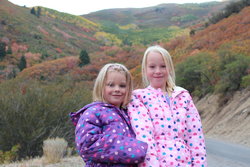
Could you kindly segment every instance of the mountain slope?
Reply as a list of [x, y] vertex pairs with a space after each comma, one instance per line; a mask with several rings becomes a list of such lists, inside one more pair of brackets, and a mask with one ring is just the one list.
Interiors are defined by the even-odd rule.
[[61, 50], [62, 54], [76, 55], [80, 52], [79, 48], [84, 48], [90, 50], [95, 50], [99, 45], [97, 40], [93, 36], [94, 32], [99, 31], [99, 25], [92, 22], [82, 17], [59, 12], [51, 10], [45, 8], [41, 8], [41, 13], [40, 18], [31, 13], [31, 9], [24, 7], [20, 7], [13, 4], [6, 0], [0, 0], [0, 14], [1, 18], [0, 35], [3, 38], [7, 38], [10, 42], [14, 42], [21, 43], [29, 48], [30, 51], [43, 53], [45, 52], [50, 55], [54, 55], [58, 53], [58, 50]]
[[[215, 24], [213, 24], [206, 28], [202, 30], [198, 31], [192, 36], [188, 37], [177, 38], [169, 42], [169, 43], [165, 46], [171, 50], [173, 55], [174, 55], [177, 62], [185, 60], [187, 57], [201, 53], [206, 51], [215, 52], [219, 50], [223, 46], [228, 45], [232, 51], [249, 55], [250, 51], [249, 44], [250, 46], [250, 38], [249, 40], [250, 32], [250, 7], [245, 7], [240, 13], [234, 14], [227, 18], [225, 18], [219, 22]], [[185, 51], [185, 54], [182, 52]]]
[[146, 28], [153, 27], [164, 27], [173, 26], [173, 25], [182, 27], [186, 26], [191, 25], [200, 21], [203, 21], [209, 17], [212, 13], [217, 12], [225, 6], [229, 2], [210, 2], [208, 3], [204, 3], [198, 4], [194, 3], [186, 4], [162, 4], [157, 6], [139, 9], [135, 8], [113, 9], [102, 10], [85, 15], [82, 15], [85, 17], [96, 22], [109, 22], [122, 25], [125, 25], [133, 23], [140, 27]]

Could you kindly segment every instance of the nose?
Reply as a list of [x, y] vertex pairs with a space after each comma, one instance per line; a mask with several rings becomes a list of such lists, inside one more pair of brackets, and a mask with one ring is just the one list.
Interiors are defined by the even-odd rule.
[[115, 92], [119, 92], [120, 91], [120, 87], [119, 86], [115, 86]]
[[161, 69], [158, 67], [157, 66], [155, 73], [159, 74], [160, 72], [161, 74]]

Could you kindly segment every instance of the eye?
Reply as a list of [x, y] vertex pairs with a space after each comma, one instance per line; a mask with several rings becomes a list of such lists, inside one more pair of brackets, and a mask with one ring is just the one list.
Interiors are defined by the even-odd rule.
[[111, 83], [108, 83], [107, 86], [109, 87], [113, 87], [115, 85]]
[[152, 69], [156, 67], [153, 65], [149, 65], [149, 69], [150, 68]]
[[161, 65], [161, 68], [166, 68], [166, 65]]
[[126, 88], [126, 84], [121, 84], [120, 87], [122, 88]]

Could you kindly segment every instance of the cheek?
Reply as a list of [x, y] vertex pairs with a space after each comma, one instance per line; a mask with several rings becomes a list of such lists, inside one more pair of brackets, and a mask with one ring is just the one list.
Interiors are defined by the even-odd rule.
[[149, 70], [147, 70], [146, 75], [148, 77], [152, 76], [153, 72]]
[[123, 90], [122, 88], [122, 92], [124, 95], [130, 90], [128, 88], [124, 88]]
[[107, 97], [107, 96], [109, 92], [109, 91], [106, 87], [103, 92], [103, 96], [106, 97]]

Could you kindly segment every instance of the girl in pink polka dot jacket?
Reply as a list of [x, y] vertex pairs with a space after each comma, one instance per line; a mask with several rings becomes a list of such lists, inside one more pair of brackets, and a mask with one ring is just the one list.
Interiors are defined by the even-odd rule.
[[134, 90], [132, 96], [132, 100], [128, 106], [128, 112], [132, 126], [136, 134], [137, 139], [148, 143], [148, 149], [146, 157], [143, 163], [141, 163], [137, 166], [144, 167], [207, 167], [205, 144], [201, 121], [199, 114], [188, 91], [175, 85], [175, 74], [172, 60], [167, 50], [159, 46], [151, 46], [145, 51], [142, 63], [142, 72], [143, 82], [146, 88]]
[[137, 164], [143, 161], [146, 155], [147, 149], [147, 143], [136, 139], [133, 131], [125, 108], [131, 97], [132, 87], [131, 75], [125, 66], [116, 63], [114, 64], [108, 64], [103, 67], [99, 73], [96, 80], [93, 92], [93, 98], [95, 102], [87, 105], [78, 111], [70, 114], [72, 120], [75, 126], [75, 141], [78, 152], [85, 162], [87, 167], [137, 167]]

